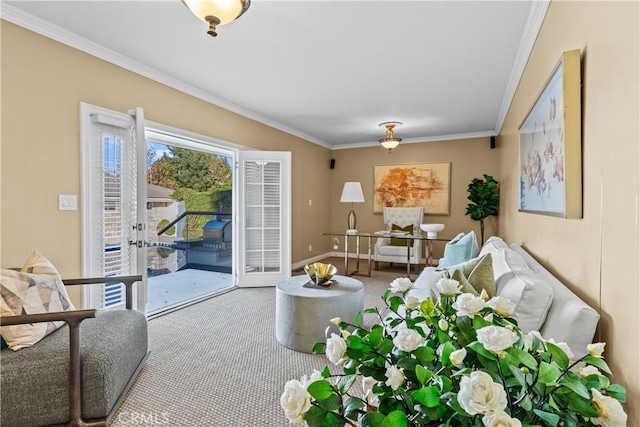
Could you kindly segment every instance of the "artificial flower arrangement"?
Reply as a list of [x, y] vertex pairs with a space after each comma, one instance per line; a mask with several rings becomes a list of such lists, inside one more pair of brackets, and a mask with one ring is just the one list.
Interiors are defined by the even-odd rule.
[[[605, 343], [589, 344], [585, 356], [571, 363], [572, 353], [566, 343], [545, 340], [537, 331], [523, 335], [512, 316], [516, 304], [503, 297], [488, 298], [485, 292], [478, 296], [461, 292], [459, 283], [451, 279], [440, 279], [437, 285], [440, 295], [438, 302], [430, 298], [421, 301], [407, 294], [413, 284], [408, 278], [401, 278], [393, 281], [382, 297], [387, 309], [369, 308], [363, 312], [379, 316], [379, 322], [368, 329], [362, 326], [360, 313], [351, 324], [338, 318], [331, 320], [340, 328], [341, 336], [334, 333], [325, 342], [314, 345], [314, 353], [326, 352], [326, 356], [333, 364], [342, 366], [343, 374], [332, 374], [328, 367], [309, 376], [287, 381], [280, 402], [288, 419], [294, 424], [307, 423], [310, 427], [325, 426], [397, 427], [408, 426], [477, 426], [500, 427], [539, 426], [625, 426], [627, 417], [621, 405], [626, 399], [625, 388], [609, 381], [610, 370], [602, 356]], [[359, 377], [363, 388], [353, 387]]]

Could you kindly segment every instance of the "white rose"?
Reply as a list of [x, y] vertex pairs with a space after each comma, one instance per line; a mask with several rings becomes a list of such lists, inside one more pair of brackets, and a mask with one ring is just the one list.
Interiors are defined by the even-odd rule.
[[597, 389], [591, 388], [592, 398], [591, 403], [598, 413], [598, 418], [590, 418], [590, 420], [593, 424], [608, 427], [625, 427], [627, 424], [627, 415], [624, 411], [619, 401], [609, 396], [604, 396]]
[[385, 374], [387, 378], [385, 384], [389, 386], [394, 390], [396, 390], [404, 383], [405, 379], [404, 375], [401, 370], [396, 367], [391, 365], [387, 367]]
[[579, 375], [580, 377], [584, 378], [590, 375], [599, 375], [601, 374], [598, 368], [594, 367], [596, 366], [587, 365], [580, 370]]
[[438, 325], [441, 330], [446, 331], [448, 330], [449, 326], [448, 322], [444, 319], [440, 319], [438, 322]]
[[510, 347], [517, 342], [519, 338], [517, 334], [506, 328], [492, 325], [481, 328], [477, 331], [477, 339], [487, 350], [497, 354]]
[[410, 310], [408, 311], [415, 310], [420, 304], [420, 300], [417, 298], [413, 296], [407, 296], [405, 299], [405, 306], [406, 310]]
[[492, 308], [493, 312], [501, 316], [506, 317], [511, 316], [515, 310], [517, 305], [507, 298], [498, 296], [492, 298], [488, 301], [487, 305]]
[[461, 378], [460, 383], [460, 390], [458, 394], [458, 402], [470, 415], [483, 414], [490, 412], [502, 411], [506, 408], [507, 402], [507, 398], [506, 393], [502, 385], [494, 382], [488, 374], [482, 371], [474, 371], [468, 376]]
[[311, 408], [311, 397], [306, 388], [300, 381], [293, 379], [285, 383], [285, 388], [280, 400], [281, 406], [283, 409], [287, 418], [289, 419], [291, 423], [299, 424], [303, 422], [303, 415]]
[[517, 419], [512, 418], [507, 414], [503, 410], [498, 412], [490, 412], [485, 415], [482, 420], [485, 427], [520, 427], [522, 426], [521, 422]]
[[464, 360], [467, 354], [467, 352], [465, 348], [461, 348], [461, 349], [455, 351], [450, 354], [449, 359], [454, 366], [460, 366]]
[[452, 279], [442, 278], [435, 283], [440, 294], [448, 295], [449, 296], [453, 296], [461, 293], [460, 289], [461, 287], [460, 283], [456, 280]]
[[560, 348], [567, 356], [567, 357], [571, 359], [574, 358], [574, 355], [567, 343], [563, 342], [560, 342], [556, 343], [553, 339], [549, 339], [548, 342], [553, 344]]
[[363, 377], [362, 382], [362, 387], [366, 402], [370, 405], [376, 406], [380, 404], [378, 397], [374, 395], [372, 390], [373, 386], [379, 382], [371, 377]]
[[393, 340], [394, 345], [399, 349], [403, 351], [410, 352], [414, 350], [420, 346], [424, 342], [424, 338], [416, 331], [412, 329], [405, 328], [399, 330], [396, 336]]
[[390, 290], [393, 292], [398, 293], [404, 293], [408, 291], [413, 285], [413, 284], [409, 278], [403, 277], [402, 278], [398, 278], [391, 282], [390, 286]]
[[336, 365], [339, 365], [343, 363], [345, 359], [344, 356], [347, 348], [346, 341], [340, 336], [334, 333], [332, 333], [330, 338], [327, 339], [326, 346], [326, 355], [329, 360]]
[[602, 342], [598, 343], [587, 344], [587, 351], [591, 356], [598, 357], [602, 357], [602, 354], [604, 350], [606, 343]]
[[480, 311], [485, 307], [485, 301], [481, 298], [474, 295], [470, 293], [464, 293], [459, 295], [455, 302], [451, 305], [456, 311], [458, 316], [467, 316], [472, 317]]

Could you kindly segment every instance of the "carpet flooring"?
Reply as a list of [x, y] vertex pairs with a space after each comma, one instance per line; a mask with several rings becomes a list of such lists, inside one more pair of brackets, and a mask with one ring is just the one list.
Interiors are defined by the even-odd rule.
[[[151, 355], [118, 411], [112, 419], [111, 426], [153, 425], [180, 426], [285, 426], [290, 425], [278, 403], [287, 380], [309, 374], [315, 369], [320, 370], [331, 364], [324, 355], [315, 355], [297, 352], [280, 345], [275, 338], [275, 287], [236, 289], [149, 321], [149, 344]], [[364, 283], [364, 308], [384, 305], [380, 297], [392, 280], [403, 275], [403, 265], [372, 273], [372, 277], [355, 277]], [[343, 260], [333, 258], [325, 261], [341, 267]]]

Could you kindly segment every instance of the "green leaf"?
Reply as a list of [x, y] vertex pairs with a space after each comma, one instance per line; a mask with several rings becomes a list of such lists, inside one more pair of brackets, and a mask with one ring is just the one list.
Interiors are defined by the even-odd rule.
[[346, 340], [348, 348], [351, 349], [358, 350], [363, 348], [362, 340], [363, 339], [359, 337], [352, 334], [348, 336]]
[[382, 326], [378, 325], [374, 325], [371, 330], [369, 334], [369, 344], [373, 346], [373, 347], [377, 347], [380, 343], [382, 340], [382, 338], [384, 330]]
[[323, 378], [327, 378], [331, 376], [330, 370], [328, 366], [325, 366], [323, 370], [322, 369], [321, 374]]
[[533, 356], [527, 352], [516, 347], [511, 347], [505, 351], [512, 356], [525, 366], [530, 369], [537, 369], [537, 362]]
[[380, 427], [408, 427], [408, 420], [404, 412], [397, 410], [399, 411], [394, 411], [388, 414], [384, 419]]
[[449, 359], [451, 353], [455, 351], [456, 351], [456, 347], [454, 346], [452, 342], [448, 341], [449, 342], [445, 342], [442, 348], [440, 359], [441, 362], [443, 366], [451, 365], [451, 363]]
[[378, 312], [376, 308], [367, 308], [362, 311], [366, 314], [377, 314]]
[[536, 409], [533, 409], [534, 413], [539, 416], [539, 417], [550, 425], [553, 426], [557, 426], [560, 420], [560, 418], [558, 415], [544, 411]]
[[338, 386], [339, 393], [342, 395], [346, 394], [350, 389], [353, 385], [357, 378], [357, 375], [347, 375], [340, 378], [337, 384]]
[[421, 346], [411, 353], [422, 363], [427, 364], [435, 360], [436, 355], [434, 350], [430, 347], [426, 346]]
[[420, 305], [419, 309], [422, 314], [427, 317], [431, 316], [434, 310], [435, 306], [435, 304], [431, 297], [429, 297], [423, 301]]
[[342, 397], [336, 394], [332, 394], [327, 398], [323, 400], [317, 400], [316, 403], [322, 408], [328, 411], [337, 411], [342, 405]]
[[475, 341], [466, 346], [478, 354], [481, 355], [490, 360], [496, 360], [497, 356], [493, 353], [485, 349], [485, 348], [480, 342], [476, 341]]
[[437, 387], [432, 386], [430, 387], [424, 387], [411, 393], [411, 395], [418, 402], [422, 405], [429, 408], [434, 408], [440, 404], [440, 392]]
[[551, 355], [552, 360], [558, 365], [561, 369], [566, 370], [569, 365], [569, 359], [565, 352], [559, 347], [553, 343], [547, 342], [546, 345], [547, 350]]
[[316, 342], [312, 348], [313, 355], [314, 354], [320, 354], [323, 352], [324, 352], [326, 344], [325, 342]]
[[433, 373], [421, 365], [416, 365], [415, 370], [416, 376], [420, 384], [424, 385], [427, 381], [433, 377]]
[[373, 412], [367, 412], [362, 418], [361, 416], [360, 422], [362, 427], [382, 427], [385, 416], [379, 412], [375, 411]]
[[626, 402], [626, 391], [624, 387], [620, 385], [616, 384], [612, 384], [606, 389], [608, 395], [623, 403]]
[[361, 322], [362, 312], [358, 311], [355, 316], [354, 321], [354, 325], [358, 327], [359, 329], [361, 326]]
[[386, 374], [385, 376], [386, 369], [382, 367], [361, 366], [359, 370], [362, 375], [367, 377], [371, 377], [378, 381], [386, 381], [387, 379]]
[[560, 372], [556, 367], [550, 364], [545, 362], [541, 362], [539, 372], [538, 381], [548, 386], [552, 386], [556, 384], [556, 380]]
[[454, 394], [447, 402], [447, 405], [457, 412], [457, 414], [464, 417], [470, 417], [471, 415], [469, 414], [462, 408], [457, 400], [457, 395]]
[[522, 387], [526, 387], [527, 386], [525, 374], [517, 366], [509, 365], [509, 369], [517, 381]]
[[324, 380], [320, 380], [312, 383], [308, 386], [307, 390], [312, 397], [318, 401], [326, 399], [334, 393], [334, 389], [328, 381]]
[[344, 405], [344, 415], [348, 418], [352, 420], [357, 421], [361, 411], [366, 407], [366, 403], [362, 400], [356, 397], [350, 397], [345, 400]]
[[489, 326], [492, 324], [486, 320], [481, 316], [474, 316], [473, 319], [473, 324], [474, 328], [476, 331], [484, 327]]
[[377, 351], [383, 355], [387, 355], [391, 353], [394, 348], [394, 345], [392, 340], [387, 338], [386, 339], [382, 339], [384, 340], [377, 346]]
[[525, 411], [529, 412], [533, 409], [533, 405], [531, 399], [527, 396], [521, 401], [519, 406], [525, 410]]
[[587, 365], [591, 365], [596, 367], [602, 371], [608, 374], [612, 374], [611, 373], [610, 369], [604, 359], [588, 355], [586, 356], [585, 356], [583, 360]]
[[424, 411], [430, 419], [435, 420], [441, 420], [444, 415], [446, 414], [447, 410], [445, 406], [441, 404], [433, 408], [425, 408]]
[[590, 401], [591, 397], [589, 392], [576, 375], [568, 371], [568, 375], [564, 377], [560, 380], [560, 384], [570, 389], [580, 396]]
[[389, 304], [391, 309], [395, 312], [397, 312], [399, 307], [404, 304], [404, 300], [400, 297], [398, 296], [394, 296], [389, 299]]
[[591, 399], [582, 399], [575, 397], [569, 401], [567, 407], [568, 410], [578, 414], [584, 417], [598, 417], [597, 410], [591, 406]]

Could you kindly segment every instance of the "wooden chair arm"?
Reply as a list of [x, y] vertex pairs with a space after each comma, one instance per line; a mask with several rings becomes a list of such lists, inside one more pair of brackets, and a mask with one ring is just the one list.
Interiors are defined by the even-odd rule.
[[87, 310], [75, 310], [59, 312], [40, 313], [23, 315], [5, 316], [0, 317], [0, 326], [5, 326], [29, 323], [49, 322], [58, 321], [63, 321], [69, 324], [78, 323], [87, 318], [95, 318], [97, 309], [89, 309]]

